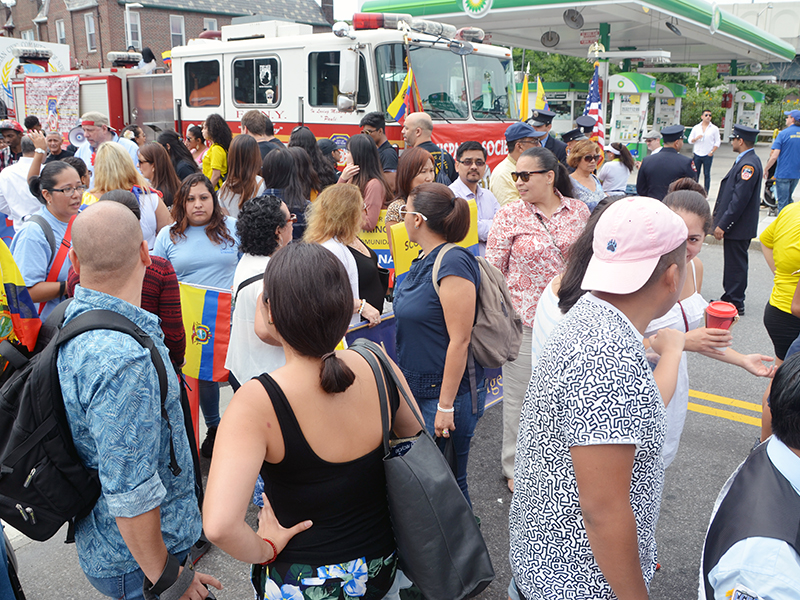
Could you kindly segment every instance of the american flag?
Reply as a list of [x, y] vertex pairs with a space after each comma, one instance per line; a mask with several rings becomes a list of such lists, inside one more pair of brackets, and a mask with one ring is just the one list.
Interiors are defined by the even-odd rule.
[[598, 68], [599, 70], [599, 63], [595, 62], [594, 67], [594, 73], [591, 82], [586, 104], [583, 115], [587, 115], [597, 120], [589, 138], [604, 146], [605, 134], [605, 130], [602, 112], [602, 106], [600, 88], [601, 83], [599, 79]]

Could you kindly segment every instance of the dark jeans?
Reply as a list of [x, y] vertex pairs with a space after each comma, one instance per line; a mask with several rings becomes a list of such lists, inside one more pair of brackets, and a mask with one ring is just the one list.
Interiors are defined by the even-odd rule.
[[[472, 397], [469, 391], [456, 397], [454, 404], [454, 420], [456, 429], [451, 434], [456, 452], [457, 468], [456, 478], [460, 488], [471, 506], [467, 482], [467, 466], [470, 444], [478, 419], [483, 415], [486, 395], [486, 380], [479, 382], [478, 389], [478, 409], [475, 415], [472, 411]], [[435, 422], [438, 399], [420, 399], [418, 404], [427, 428], [431, 435], [435, 435]]]
[[699, 181], [700, 172], [702, 167], [704, 171], [704, 187], [706, 192], [708, 193], [710, 186], [710, 171], [713, 160], [713, 156], [701, 156], [694, 154], [693, 160]]
[[220, 395], [218, 382], [202, 380], [198, 380], [199, 398], [199, 404], [203, 414], [206, 427], [217, 427], [220, 421], [219, 406]]

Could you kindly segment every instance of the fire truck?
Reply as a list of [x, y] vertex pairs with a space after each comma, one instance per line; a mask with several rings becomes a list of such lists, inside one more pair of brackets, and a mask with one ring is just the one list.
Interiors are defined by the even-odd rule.
[[[196, 39], [171, 51], [172, 74], [138, 75], [129, 70], [81, 72], [81, 111], [106, 109], [122, 125], [134, 122], [155, 129], [173, 128], [184, 136], [188, 126], [202, 123], [211, 112], [222, 115], [235, 133], [240, 131], [241, 115], [255, 108], [271, 118], [278, 137], [285, 142], [296, 125], [308, 125], [319, 139], [325, 137], [343, 145], [348, 137], [360, 132], [359, 121], [367, 112], [380, 111], [387, 115], [387, 137], [402, 149], [401, 125], [389, 118], [388, 108], [401, 91], [410, 64], [424, 109], [434, 119], [433, 141], [452, 153], [462, 141], [477, 140], [485, 146], [490, 166], [494, 166], [508, 154], [503, 132], [518, 116], [511, 50], [482, 43], [483, 32], [475, 28], [462, 29], [401, 14], [354, 14], [353, 26], [338, 22], [330, 33], [314, 33], [308, 25], [274, 21], [251, 22], [223, 27], [219, 39]], [[107, 78], [118, 92], [103, 94], [102, 80]]]

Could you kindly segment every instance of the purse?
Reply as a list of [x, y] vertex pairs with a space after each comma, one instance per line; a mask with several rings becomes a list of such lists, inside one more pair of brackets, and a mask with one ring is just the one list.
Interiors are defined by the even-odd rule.
[[[384, 464], [389, 510], [402, 570], [416, 585], [427, 600], [460, 600], [477, 595], [489, 585], [495, 576], [488, 550], [471, 508], [459, 487], [451, 469], [400, 382], [390, 362], [381, 348], [375, 342], [361, 338], [349, 347], [367, 360], [375, 376], [381, 404], [381, 417], [383, 430]], [[387, 405], [387, 384], [395, 385], [411, 409], [422, 430], [416, 437], [390, 442], [389, 419]]]

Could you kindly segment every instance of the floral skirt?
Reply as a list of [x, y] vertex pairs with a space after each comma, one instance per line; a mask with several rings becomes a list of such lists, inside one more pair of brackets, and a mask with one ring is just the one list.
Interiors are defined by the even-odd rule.
[[310, 565], [277, 562], [270, 565], [251, 565], [251, 579], [257, 600], [348, 600], [354, 598], [365, 600], [378, 600], [384, 597], [392, 586], [397, 568], [397, 552], [388, 556], [369, 559], [361, 558], [344, 563], [314, 567]]

